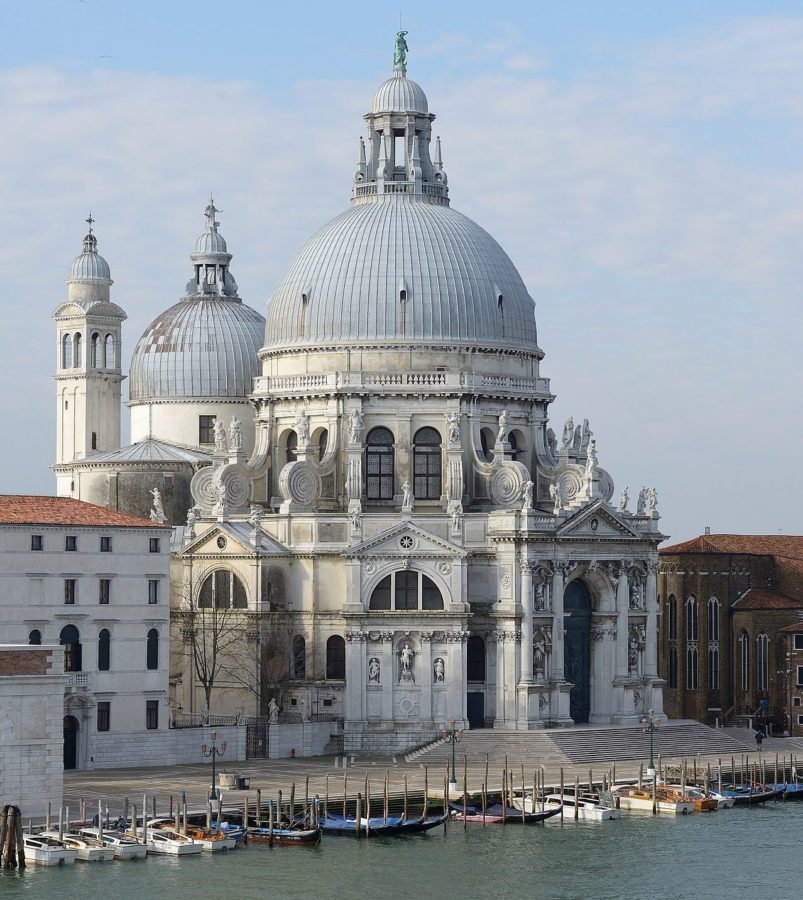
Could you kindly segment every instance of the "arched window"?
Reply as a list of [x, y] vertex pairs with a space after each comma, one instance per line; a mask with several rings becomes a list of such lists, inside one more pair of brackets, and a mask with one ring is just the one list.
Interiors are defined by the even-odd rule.
[[698, 650], [695, 642], [687, 642], [687, 649], [686, 686], [686, 690], [696, 690], [698, 686]]
[[79, 633], [75, 626], [70, 624], [63, 627], [60, 633], [59, 643], [65, 647], [64, 668], [64, 672], [78, 672], [82, 671], [82, 654]]
[[38, 629], [34, 629], [29, 633], [29, 637], [28, 641], [29, 645], [41, 645], [42, 641], [42, 637], [41, 633]]
[[667, 676], [669, 688], [677, 688], [678, 684], [678, 653], [676, 644], [672, 643], [670, 646], [668, 652], [668, 671]]
[[428, 576], [413, 570], [405, 570], [390, 574], [381, 580], [374, 589], [369, 602], [369, 609], [373, 611], [389, 610], [392, 608], [397, 611], [422, 610], [442, 610], [444, 606], [442, 594], [437, 586]]
[[97, 665], [98, 671], [110, 671], [110, 633], [108, 629], [104, 628], [99, 632], [98, 639], [98, 654]]
[[768, 688], [768, 676], [769, 672], [768, 657], [768, 636], [764, 633], [760, 633], [756, 639], [756, 686], [758, 691], [766, 691]]
[[711, 597], [708, 602], [708, 637], [709, 641], [719, 641], [719, 613], [720, 605], [717, 597]]
[[298, 438], [295, 431], [291, 431], [287, 437], [285, 455], [285, 459], [286, 463], [290, 463], [296, 460], [296, 452], [298, 444]]
[[322, 460], [325, 455], [328, 443], [328, 429], [322, 429], [318, 438], [318, 457], [319, 461]]
[[98, 332], [93, 332], [90, 339], [90, 358], [89, 363], [90, 367], [95, 368], [99, 367], [98, 353], [100, 336]]
[[481, 636], [473, 635], [468, 638], [467, 645], [467, 680], [470, 682], [485, 682], [486, 678], [486, 667], [485, 642]]
[[301, 635], [295, 635], [292, 642], [292, 677], [297, 680], [305, 679], [306, 675], [306, 645], [305, 638]]
[[115, 364], [114, 337], [110, 334], [106, 334], [104, 341], [104, 352], [103, 367], [107, 369], [114, 369]]
[[493, 454], [492, 450], [495, 440], [495, 434], [488, 428], [481, 428], [480, 435], [481, 453], [485, 462], [491, 462], [493, 459]]
[[518, 459], [519, 455], [519, 449], [517, 436], [515, 431], [511, 431], [509, 434], [507, 439], [511, 449], [511, 457], [514, 461]]
[[366, 440], [366, 495], [369, 500], [392, 500], [394, 495], [394, 436], [387, 428], [379, 427], [368, 433]]
[[157, 629], [152, 628], [147, 631], [146, 648], [146, 668], [151, 671], [159, 669], [159, 634]]
[[82, 364], [82, 337], [80, 333], [76, 333], [73, 342], [73, 347], [74, 367], [80, 367]]
[[719, 670], [719, 619], [720, 605], [717, 597], [710, 597], [708, 603], [708, 689], [713, 690], [719, 690], [720, 685]]
[[224, 609], [228, 608], [247, 609], [247, 598], [244, 586], [239, 578], [232, 571], [221, 569], [209, 574], [202, 584], [197, 604], [201, 608], [211, 608]]
[[746, 631], [742, 630], [739, 636], [740, 658], [741, 690], [746, 693], [750, 688], [750, 644], [748, 635]]
[[69, 334], [65, 334], [62, 339], [62, 368], [67, 369], [72, 368], [72, 339]]
[[326, 678], [332, 680], [345, 680], [345, 642], [343, 637], [338, 635], [333, 635], [327, 640], [326, 649]]
[[692, 596], [688, 596], [686, 603], [686, 637], [687, 641], [697, 641], [697, 608], [696, 599]]
[[677, 611], [677, 601], [675, 595], [670, 595], [668, 599], [668, 626], [667, 630], [668, 640], [677, 640], [677, 626], [678, 622]]
[[429, 427], [420, 429], [414, 436], [414, 496], [418, 499], [439, 500], [441, 495], [442, 462], [441, 455], [441, 436], [436, 429]]

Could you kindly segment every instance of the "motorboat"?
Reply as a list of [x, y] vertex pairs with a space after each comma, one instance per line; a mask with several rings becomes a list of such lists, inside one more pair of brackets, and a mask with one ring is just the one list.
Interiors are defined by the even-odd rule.
[[656, 785], [654, 799], [652, 786], [621, 785], [614, 788], [613, 793], [618, 800], [619, 808], [622, 812], [642, 812], [670, 814], [687, 814], [694, 812], [694, 806], [692, 801], [684, 797], [680, 792], [662, 785]]
[[232, 839], [238, 844], [243, 841], [246, 835], [246, 829], [241, 825], [235, 824], [227, 821], [223, 821], [219, 823], [212, 821], [212, 827], [217, 829], [224, 833], [227, 837]]
[[39, 834], [35, 835], [23, 832], [23, 841], [26, 861], [31, 861], [39, 865], [50, 866], [57, 866], [72, 865], [77, 857], [77, 851], [66, 846], [62, 841]]
[[725, 809], [732, 808], [735, 803], [735, 798], [725, 796], [712, 789], [710, 792], [710, 796], [717, 800], [717, 809]]
[[[542, 807], [547, 810], [563, 808], [564, 819], [573, 819], [577, 811], [577, 820], [588, 821], [601, 821], [614, 820], [620, 818], [620, 810], [602, 805], [589, 798], [578, 797], [575, 804], [575, 795], [566, 793], [562, 794], [555, 793], [545, 796]], [[531, 795], [523, 797], [514, 797], [513, 804], [518, 809], [524, 808], [524, 812], [533, 812], [533, 803]], [[539, 805], [537, 801], [535, 805], [537, 810]]]
[[320, 843], [322, 831], [320, 827], [307, 828], [301, 827], [289, 827], [285, 825], [278, 827], [257, 826], [247, 828], [247, 842], [266, 843], [289, 846], [311, 846]]
[[122, 832], [113, 830], [106, 831], [93, 827], [80, 828], [78, 834], [100, 841], [107, 847], [113, 849], [115, 859], [133, 859], [144, 858], [147, 854], [147, 847], [139, 840]]
[[695, 812], [706, 811], [713, 811], [719, 808], [719, 800], [706, 791], [702, 788], [692, 785], [662, 784], [660, 787], [672, 788], [678, 792], [693, 803]]
[[102, 862], [114, 860], [114, 851], [100, 843], [96, 838], [83, 835], [77, 832], [64, 832], [60, 839], [58, 831], [51, 831], [42, 832], [42, 837], [50, 838], [62, 842], [65, 847], [76, 851], [76, 858], [81, 861], [92, 862]]
[[186, 836], [200, 844], [205, 851], [212, 852], [226, 851], [237, 847], [237, 839], [220, 829], [201, 826], [188, 825], [186, 831]]
[[200, 854], [203, 849], [202, 845], [172, 829], [167, 827], [147, 827], [146, 844], [148, 852], [171, 855], [183, 855]]

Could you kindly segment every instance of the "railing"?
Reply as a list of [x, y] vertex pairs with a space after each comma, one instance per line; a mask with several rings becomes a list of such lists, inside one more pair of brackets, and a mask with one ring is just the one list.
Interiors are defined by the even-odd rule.
[[88, 688], [90, 684], [89, 679], [89, 673], [72, 672], [74, 673], [67, 673], [66, 678], [66, 685], [70, 687], [75, 687]]
[[242, 720], [238, 716], [214, 715], [205, 715], [202, 713], [177, 713], [173, 715], [172, 728], [189, 728], [209, 726], [234, 726], [242, 724]]
[[362, 372], [358, 371], [274, 376], [259, 376], [253, 380], [254, 394], [270, 394], [315, 392], [322, 393], [348, 392], [358, 387], [391, 388], [466, 390], [475, 392], [498, 391], [511, 394], [549, 394], [549, 379], [506, 375], [488, 375], [438, 371], [376, 372]]

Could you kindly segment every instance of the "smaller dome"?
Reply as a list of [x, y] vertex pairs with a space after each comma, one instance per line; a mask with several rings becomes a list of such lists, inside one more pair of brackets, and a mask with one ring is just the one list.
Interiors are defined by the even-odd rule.
[[417, 83], [406, 77], [403, 69], [396, 69], [394, 76], [381, 84], [374, 94], [372, 101], [372, 114], [379, 114], [393, 112], [410, 112], [422, 114], [428, 114], [428, 101], [423, 89]]
[[109, 263], [97, 252], [97, 240], [91, 230], [84, 238], [82, 253], [74, 259], [70, 267], [67, 283], [100, 283], [112, 285]]
[[225, 254], [228, 252], [226, 242], [222, 235], [215, 230], [207, 230], [197, 238], [195, 244], [194, 255], [221, 254]]

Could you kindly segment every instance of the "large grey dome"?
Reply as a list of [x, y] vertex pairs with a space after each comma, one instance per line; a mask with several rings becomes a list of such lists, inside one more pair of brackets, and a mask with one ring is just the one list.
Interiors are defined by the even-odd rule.
[[287, 269], [269, 303], [265, 341], [266, 349], [315, 345], [340, 345], [352, 343], [427, 343], [535, 350], [537, 343], [534, 303], [515, 267], [500, 245], [474, 221], [445, 205], [421, 202], [415, 197], [396, 193], [350, 208], [329, 222], [305, 243]]
[[261, 373], [257, 356], [266, 323], [263, 317], [237, 299], [196, 295], [182, 300], [158, 316], [148, 327], [135, 348], [130, 371], [129, 396], [132, 401], [185, 398], [244, 398], [252, 391], [252, 378]]

